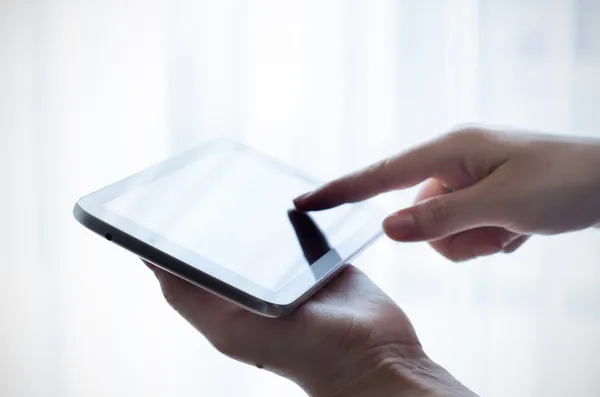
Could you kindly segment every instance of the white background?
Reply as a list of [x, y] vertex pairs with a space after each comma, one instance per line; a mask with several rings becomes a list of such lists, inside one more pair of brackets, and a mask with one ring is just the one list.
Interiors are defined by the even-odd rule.
[[[600, 0], [407, 0], [397, 1], [169, 0], [4, 0], [0, 2], [0, 320], [0, 394], [7, 396], [299, 396], [303, 393], [286, 380], [223, 358], [165, 304], [151, 273], [132, 256], [92, 235], [74, 222], [70, 213], [74, 201], [81, 195], [214, 136], [236, 137], [325, 179], [353, 169], [445, 131], [455, 123], [467, 121], [507, 124], [570, 134], [600, 136]], [[515, 254], [460, 264], [448, 263], [425, 245], [403, 245], [381, 240], [356, 262], [408, 312], [429, 354], [478, 393], [488, 396], [597, 396], [600, 391], [600, 232], [591, 231], [551, 238], [535, 238]], [[391, 211], [410, 204], [414, 191], [385, 196], [380, 202]]]

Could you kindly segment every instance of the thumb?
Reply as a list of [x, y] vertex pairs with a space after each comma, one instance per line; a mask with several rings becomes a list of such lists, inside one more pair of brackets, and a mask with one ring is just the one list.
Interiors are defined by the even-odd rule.
[[384, 220], [383, 227], [386, 234], [393, 240], [410, 242], [415, 241], [428, 241], [440, 239], [470, 229], [486, 226], [501, 226], [494, 220], [499, 218], [493, 213], [496, 206], [491, 203], [492, 194], [482, 194], [482, 190], [475, 185], [463, 190], [430, 198], [420, 202], [413, 206], [393, 214]]

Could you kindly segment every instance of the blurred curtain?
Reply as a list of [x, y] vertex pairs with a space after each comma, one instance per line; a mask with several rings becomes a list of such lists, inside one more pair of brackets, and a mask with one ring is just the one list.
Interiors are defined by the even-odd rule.
[[[75, 223], [70, 213], [73, 202], [81, 195], [215, 136], [236, 137], [327, 180], [441, 133], [456, 123], [468, 121], [504, 124], [563, 133], [600, 136], [600, 2], [596, 0], [403, 0], [399, 1], [135, 0], [6, 0], [0, 3], [0, 174], [2, 178], [0, 274], [0, 393], [7, 396], [232, 396], [301, 396], [302, 392], [283, 379], [223, 358], [164, 303], [154, 278], [133, 256], [100, 240]], [[356, 262], [388, 292], [410, 315], [429, 354], [475, 391], [487, 396], [596, 396], [600, 390], [597, 359], [600, 348], [600, 233], [593, 231], [557, 237], [535, 238], [517, 253], [458, 265], [446, 262], [425, 245], [401, 245], [382, 240]], [[383, 196], [379, 203], [391, 211], [410, 204], [415, 191], [411, 190]]]

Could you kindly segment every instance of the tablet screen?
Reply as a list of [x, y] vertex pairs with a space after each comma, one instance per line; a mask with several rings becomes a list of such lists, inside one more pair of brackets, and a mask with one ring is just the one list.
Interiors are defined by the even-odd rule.
[[359, 230], [369, 219], [369, 214], [357, 205], [347, 205], [329, 210], [305, 214], [291, 211], [293, 198], [314, 188], [313, 183], [283, 167], [277, 167], [245, 150], [229, 148], [210, 153], [146, 184], [128, 191], [104, 204], [106, 209], [158, 234], [164, 238], [269, 290], [276, 291]]

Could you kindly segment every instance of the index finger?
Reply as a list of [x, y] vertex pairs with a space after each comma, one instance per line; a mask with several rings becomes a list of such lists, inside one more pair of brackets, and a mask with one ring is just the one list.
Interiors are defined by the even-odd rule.
[[443, 178], [444, 170], [452, 168], [460, 162], [460, 151], [444, 145], [442, 140], [431, 142], [378, 162], [363, 169], [329, 182], [313, 191], [295, 199], [294, 203], [297, 209], [304, 211], [322, 210], [332, 208], [343, 204], [356, 202], [368, 199], [384, 192], [411, 187], [431, 177], [435, 177], [443, 180], [449, 178]]

